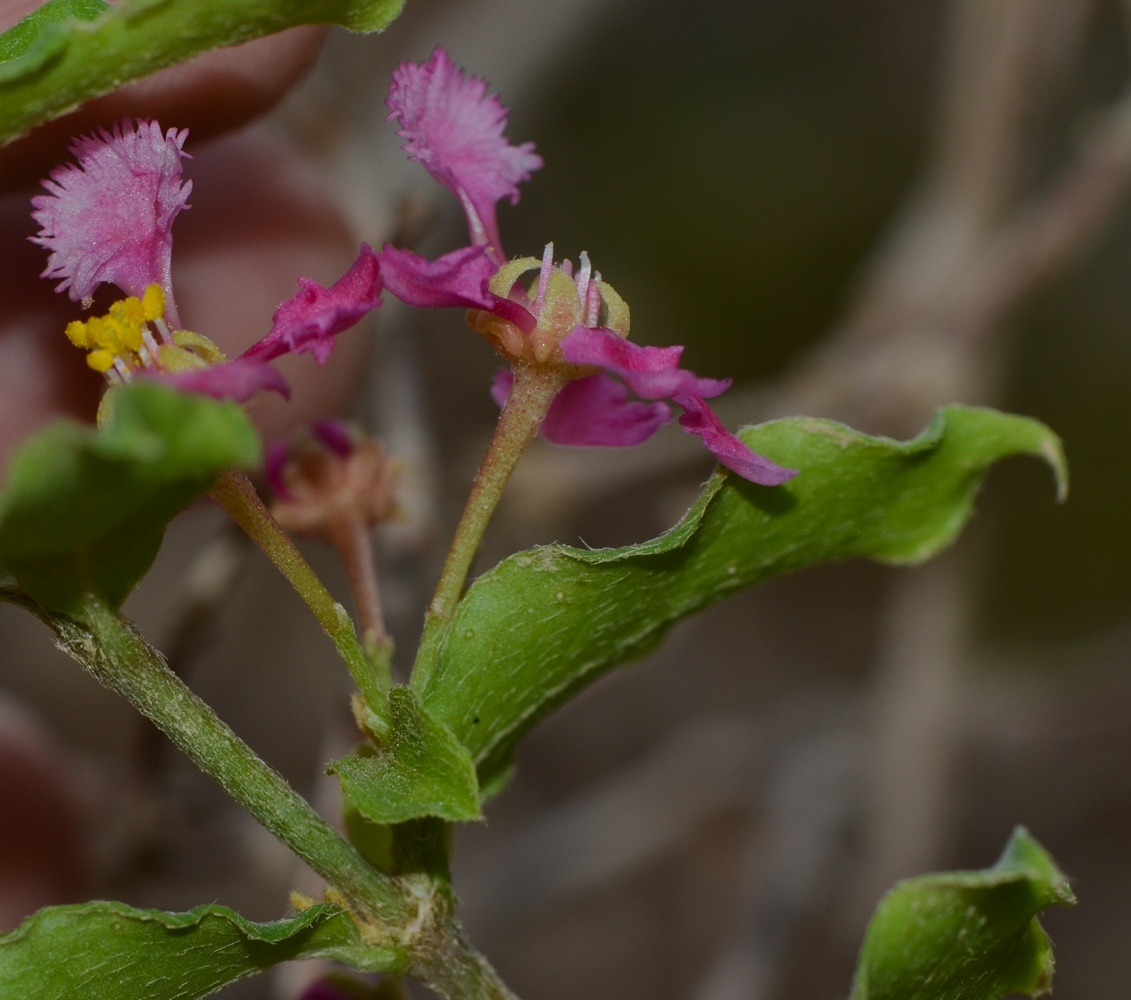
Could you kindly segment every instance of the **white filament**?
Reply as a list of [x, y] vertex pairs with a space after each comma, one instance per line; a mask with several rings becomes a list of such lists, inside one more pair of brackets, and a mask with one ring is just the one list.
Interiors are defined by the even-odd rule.
[[534, 306], [535, 313], [539, 313], [543, 303], [553, 265], [553, 259], [554, 245], [552, 241], [545, 245], [539, 277], [538, 288]]

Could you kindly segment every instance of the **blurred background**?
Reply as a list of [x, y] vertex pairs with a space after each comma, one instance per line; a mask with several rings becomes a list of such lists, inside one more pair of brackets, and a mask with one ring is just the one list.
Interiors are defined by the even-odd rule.
[[[1011, 462], [992, 473], [975, 519], [956, 548], [920, 570], [841, 564], [770, 582], [675, 628], [659, 651], [604, 678], [526, 738], [514, 782], [456, 842], [455, 875], [470, 935], [526, 1000], [829, 1000], [845, 996], [868, 914], [894, 880], [924, 871], [990, 865], [1016, 823], [1024, 823], [1073, 878], [1081, 906], [1047, 915], [1057, 954], [1057, 996], [1072, 1000], [1106, 997], [1122, 982], [1131, 892], [1131, 528], [1131, 279], [1131, 4], [1110, 0], [603, 0], [410, 0], [404, 16], [378, 38], [332, 34], [314, 71], [271, 115], [240, 134], [193, 146], [194, 210], [179, 224], [173, 274], [188, 324], [208, 333], [209, 299], [225, 263], [195, 248], [192, 226], [226, 211], [220, 189], [243, 169], [257, 188], [281, 171], [314, 207], [294, 227], [328, 226], [345, 241], [396, 239], [432, 256], [464, 243], [457, 204], [402, 154], [382, 107], [391, 68], [443, 44], [460, 64], [489, 79], [511, 110], [511, 140], [534, 139], [547, 164], [500, 215], [507, 253], [536, 255], [553, 239], [558, 259], [584, 250], [631, 305], [637, 342], [683, 344], [692, 370], [737, 381], [718, 409], [728, 426], [799, 413], [837, 418], [869, 432], [910, 437], [947, 401], [994, 405], [1043, 419], [1064, 437], [1074, 482], [1068, 504], [1057, 507], [1047, 472], [1035, 462]], [[22, 803], [0, 816], [0, 924], [8, 928], [37, 905], [101, 896], [177, 910], [215, 899], [259, 920], [280, 916], [292, 887], [316, 894], [318, 882], [136, 716], [53, 648], [44, 627], [0, 606], [0, 754], [21, 763], [0, 771], [0, 801]], [[272, 568], [203, 503], [175, 521], [155, 569], [125, 609], [245, 739], [331, 816], [339, 805], [321, 764], [352, 746], [347, 677], [312, 619]], [[349, 361], [324, 406], [353, 414], [404, 461], [404, 520], [377, 533], [383, 594], [404, 670], [450, 533], [494, 424], [488, 385], [498, 360], [453, 311], [417, 314], [389, 301], [342, 352]], [[483, 569], [516, 549], [550, 541], [601, 546], [643, 541], [675, 523], [711, 470], [698, 444], [671, 427], [632, 452], [562, 451], [539, 443], [523, 461], [478, 560]], [[321, 970], [308, 963], [229, 988], [227, 1000], [287, 1000]], [[263, 279], [271, 304], [290, 295], [295, 270], [328, 283], [344, 266], [330, 252]], [[328, 552], [311, 547], [310, 560], [345, 601], [344, 577]], [[266, 413], [268, 435], [286, 422]]]

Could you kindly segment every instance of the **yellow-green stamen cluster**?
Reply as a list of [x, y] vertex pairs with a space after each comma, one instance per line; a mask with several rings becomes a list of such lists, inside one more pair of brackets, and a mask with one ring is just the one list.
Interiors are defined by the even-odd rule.
[[116, 375], [124, 377], [139, 367], [154, 367], [158, 346], [146, 324], [153, 322], [165, 337], [168, 333], [163, 321], [165, 298], [162, 288], [154, 283], [146, 289], [142, 299], [132, 296], [114, 303], [106, 315], [85, 321], [75, 320], [66, 326], [66, 335], [74, 345], [88, 351], [87, 363], [91, 368], [112, 378]]

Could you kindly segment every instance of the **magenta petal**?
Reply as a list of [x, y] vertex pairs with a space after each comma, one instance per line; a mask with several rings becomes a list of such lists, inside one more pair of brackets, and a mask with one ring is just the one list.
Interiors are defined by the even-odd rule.
[[280, 373], [263, 361], [241, 357], [227, 363], [200, 370], [161, 376], [161, 380], [181, 390], [210, 396], [214, 398], [244, 403], [261, 390], [275, 391], [286, 398], [290, 399], [290, 387]]
[[402, 63], [395, 72], [386, 104], [400, 127], [397, 134], [408, 141], [403, 149], [459, 198], [467, 216], [473, 244], [490, 246], [493, 258], [501, 264], [503, 260], [496, 219], [496, 202], [507, 196], [513, 205], [519, 198], [518, 185], [543, 165], [531, 142], [512, 147], [504, 135], [508, 112], [495, 95], [487, 96], [487, 83], [456, 68], [447, 52], [438, 46], [427, 64]]
[[685, 432], [700, 435], [705, 446], [718, 458], [720, 463], [746, 479], [765, 486], [778, 486], [797, 475], [798, 471], [785, 468], [754, 452], [740, 440], [725, 429], [703, 399], [692, 396], [677, 396], [672, 400], [685, 410], [679, 421]]
[[717, 380], [698, 377], [689, 371], [678, 367], [683, 348], [678, 346], [663, 348], [637, 345], [606, 329], [580, 326], [560, 342], [564, 360], [572, 364], [598, 366], [622, 378], [635, 395], [645, 399], [661, 399], [681, 395], [709, 398], [724, 393], [731, 383], [730, 379]]
[[512, 322], [525, 332], [532, 330], [536, 324], [534, 317], [519, 304], [499, 297], [488, 290], [488, 282], [498, 269], [481, 246], [465, 247], [431, 260], [410, 251], [387, 245], [378, 254], [384, 286], [400, 300], [414, 306], [426, 308], [458, 307], [483, 309]]
[[381, 274], [377, 256], [368, 244], [362, 244], [359, 256], [350, 269], [329, 288], [307, 278], [298, 278], [300, 290], [295, 296], [281, 304], [273, 315], [273, 325], [269, 334], [246, 351], [242, 357], [268, 361], [288, 353], [311, 352], [319, 364], [324, 364], [333, 348], [335, 336], [351, 327], [370, 311], [380, 305], [382, 286]]
[[355, 994], [349, 993], [328, 980], [317, 980], [306, 987], [298, 1000], [355, 1000]]
[[498, 269], [480, 246], [468, 246], [431, 260], [410, 251], [386, 245], [378, 255], [385, 287], [400, 300], [414, 306], [426, 308], [456, 307], [490, 309], [493, 297], [487, 288], [487, 283]]
[[[540, 428], [540, 433], [546, 440], [559, 445], [593, 447], [630, 447], [640, 444], [671, 419], [670, 407], [661, 402], [651, 403], [629, 402], [626, 387], [602, 373], [569, 382], [556, 396]], [[513, 373], [504, 369], [496, 373], [491, 390], [492, 398], [501, 407], [505, 404], [513, 381]]]
[[498, 369], [493, 378], [490, 390], [491, 397], [499, 408], [503, 408], [508, 398], [513, 381], [513, 372], [508, 369]]
[[327, 418], [311, 423], [311, 432], [329, 449], [339, 456], [344, 458], [350, 455], [354, 448], [354, 441], [348, 425], [339, 420]]
[[287, 487], [283, 474], [289, 456], [290, 446], [286, 439], [280, 439], [268, 447], [265, 456], [264, 470], [267, 481], [273, 492], [282, 499], [291, 500], [293, 496]]
[[543, 438], [560, 445], [607, 447], [630, 447], [640, 444], [671, 419], [671, 409], [664, 403], [629, 402], [626, 387], [602, 372], [567, 384], [554, 400], [540, 430]]
[[79, 163], [58, 166], [43, 185], [49, 193], [32, 198], [33, 217], [42, 228], [32, 241], [51, 251], [44, 277], [62, 279], [56, 291], [67, 291], [74, 302], [91, 297], [102, 282], [111, 282], [130, 295], [141, 296], [148, 285], [158, 283], [170, 294], [171, 223], [186, 206], [192, 182], [182, 183], [182, 147], [189, 132], [170, 129], [163, 135], [159, 123], [139, 120], [135, 129], [128, 119], [114, 126], [112, 132], [76, 139], [71, 148]]

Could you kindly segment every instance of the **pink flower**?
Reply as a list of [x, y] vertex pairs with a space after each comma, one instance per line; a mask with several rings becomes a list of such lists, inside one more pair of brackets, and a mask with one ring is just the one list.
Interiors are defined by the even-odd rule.
[[292, 443], [286, 440], [277, 441], [267, 450], [265, 468], [267, 479], [277, 498], [272, 511], [287, 530], [334, 544], [341, 539], [341, 530], [348, 524], [373, 526], [389, 519], [395, 513], [395, 490], [399, 476], [398, 464], [385, 453], [378, 441], [352, 429], [340, 420], [326, 419], [310, 424], [307, 433]]
[[[541, 262], [529, 257], [507, 262], [502, 253], [495, 216], [495, 202], [507, 195], [514, 204], [520, 196], [517, 185], [543, 164], [530, 143], [512, 147], [503, 135], [508, 113], [495, 96], [486, 95], [486, 83], [457, 69], [443, 49], [437, 48], [427, 65], [403, 64], [396, 71], [387, 104], [408, 142], [404, 149], [459, 198], [467, 216], [472, 245], [430, 261], [409, 251], [386, 246], [379, 255], [384, 284], [395, 296], [416, 307], [468, 307], [468, 322], [515, 365], [556, 366], [572, 378], [552, 402], [540, 434], [557, 444], [622, 447], [640, 444], [672, 417], [665, 398], [685, 409], [680, 425], [701, 437], [706, 447], [737, 474], [764, 485], [777, 485], [797, 474], [756, 454], [723, 428], [704, 400], [725, 392], [731, 381], [702, 378], [678, 366], [683, 347], [641, 347], [628, 341], [629, 309], [621, 298], [592, 268], [584, 252], [576, 278], [571, 261], [553, 264], [553, 244], [547, 246]], [[501, 406], [510, 392], [513, 377], [503, 371], [493, 384], [492, 395]], [[527, 289], [518, 279], [531, 270], [538, 270], [538, 281]], [[642, 399], [651, 403], [629, 400], [629, 390]]]
[[328, 289], [311, 279], [298, 278], [299, 292], [279, 306], [273, 316], [273, 325], [270, 333], [246, 351], [242, 357], [268, 361], [288, 353], [311, 352], [319, 364], [324, 364], [334, 345], [336, 335], [355, 325], [366, 313], [379, 306], [382, 287], [381, 273], [377, 256], [368, 244], [362, 244], [359, 256], [349, 270]]
[[159, 284], [166, 294], [166, 306], [175, 325], [170, 273], [171, 225], [188, 200], [192, 185], [182, 181], [183, 144], [189, 132], [170, 129], [163, 134], [157, 122], [138, 120], [135, 129], [127, 119], [114, 126], [112, 132], [76, 139], [71, 147], [79, 165], [65, 164], [52, 171], [50, 180], [42, 182], [49, 193], [33, 198], [33, 216], [42, 228], [32, 240], [51, 251], [44, 277], [62, 279], [56, 290], [68, 291], [72, 300], [89, 299], [101, 282], [112, 282], [129, 295], [140, 296], [150, 284]]
[[504, 262], [496, 219], [496, 203], [505, 196], [515, 205], [519, 199], [518, 185], [543, 165], [531, 142], [512, 147], [504, 136], [508, 112], [495, 95], [487, 96], [487, 83], [456, 68], [447, 52], [438, 46], [427, 64], [402, 63], [395, 72], [387, 103], [390, 113], [387, 120], [396, 120], [400, 127], [397, 134], [408, 141], [403, 148], [411, 158], [423, 164], [433, 177], [457, 196], [466, 214], [473, 245], [482, 245], [498, 265]]

